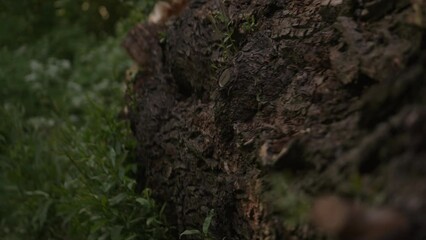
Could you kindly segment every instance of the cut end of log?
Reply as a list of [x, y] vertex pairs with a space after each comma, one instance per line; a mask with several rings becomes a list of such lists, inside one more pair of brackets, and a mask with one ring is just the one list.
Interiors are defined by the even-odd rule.
[[325, 196], [317, 199], [314, 204], [311, 215], [314, 225], [321, 231], [329, 235], [343, 239], [387, 240], [400, 239], [408, 235], [409, 223], [405, 216], [394, 210], [386, 208], [369, 208], [357, 205], [351, 202], [347, 201], [335, 196]]
[[314, 225], [318, 227], [318, 229], [325, 233], [332, 235], [337, 235], [345, 228], [348, 223], [350, 219], [351, 210], [351, 206], [345, 201], [335, 196], [326, 196], [319, 198], [315, 201], [312, 209], [311, 216]]

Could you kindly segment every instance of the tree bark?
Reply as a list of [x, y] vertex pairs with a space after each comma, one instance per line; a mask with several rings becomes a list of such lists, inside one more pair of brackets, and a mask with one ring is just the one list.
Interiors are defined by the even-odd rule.
[[[425, 66], [426, 61], [424, 1], [392, 0], [359, 1], [355, 0], [256, 0], [194, 1], [171, 24], [163, 28], [149, 23], [139, 25], [128, 34], [123, 45], [140, 66], [140, 71], [128, 85], [127, 97], [130, 108], [129, 119], [138, 142], [139, 186], [152, 188], [156, 200], [167, 203], [167, 213], [172, 224], [177, 226], [176, 236], [187, 229], [200, 229], [210, 209], [216, 212], [210, 231], [216, 239], [322, 239], [306, 217], [313, 199], [323, 194], [330, 193], [361, 201], [366, 205], [388, 206], [397, 211], [410, 223], [402, 239], [424, 239], [426, 226], [426, 106]], [[392, 239], [397, 235], [376, 237], [370, 239]], [[358, 239], [348, 236], [339, 236], [343, 239]]]

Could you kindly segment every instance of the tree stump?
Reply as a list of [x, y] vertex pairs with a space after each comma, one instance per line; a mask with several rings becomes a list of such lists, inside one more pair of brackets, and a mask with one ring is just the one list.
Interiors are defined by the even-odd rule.
[[[216, 239], [324, 239], [309, 223], [309, 207], [315, 197], [329, 193], [361, 201], [366, 205], [387, 206], [397, 210], [410, 223], [401, 239], [424, 239], [426, 226], [426, 82], [425, 5], [422, 1], [394, 0], [308, 0], [226, 0], [193, 1], [171, 24], [161, 27], [146, 22], [134, 27], [122, 44], [140, 67], [140, 71], [128, 85], [127, 99], [132, 129], [138, 141], [139, 186], [151, 188], [156, 199], [167, 204], [167, 216], [177, 227], [176, 236], [187, 229], [200, 229], [209, 211], [214, 208], [216, 214], [209, 230]], [[395, 239], [395, 236], [380, 236], [368, 239]], [[367, 236], [363, 229], [356, 229], [358, 236]], [[354, 239], [354, 235], [338, 235], [342, 239]]]

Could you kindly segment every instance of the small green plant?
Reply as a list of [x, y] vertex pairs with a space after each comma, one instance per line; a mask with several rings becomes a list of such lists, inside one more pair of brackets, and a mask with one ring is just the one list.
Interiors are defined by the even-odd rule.
[[308, 222], [309, 213], [309, 209], [311, 204], [309, 197], [304, 194], [296, 188], [291, 186], [292, 176], [290, 173], [279, 173], [268, 176], [266, 180], [271, 187], [271, 191], [265, 193], [264, 198], [272, 204], [274, 211], [281, 215], [285, 217], [285, 224], [289, 229], [293, 229], [297, 226]]
[[195, 229], [187, 230], [181, 233], [179, 238], [183, 237], [184, 236], [197, 236], [204, 240], [213, 240], [213, 238], [210, 233], [209, 230], [212, 220], [215, 214], [214, 211], [214, 209], [211, 209], [204, 221], [202, 228], [202, 230]]
[[250, 15], [252, 16], [247, 17], [244, 22], [240, 25], [240, 32], [245, 33], [249, 33], [254, 32], [257, 25], [256, 23], [256, 19], [255, 19], [254, 15]]
[[236, 51], [236, 43], [234, 39], [235, 29], [235, 27], [232, 21], [224, 13], [217, 11], [215, 12], [214, 12], [211, 18], [211, 21], [215, 29], [215, 31], [222, 34], [222, 39], [220, 43], [218, 43], [218, 47], [222, 54], [221, 55], [222, 57], [221, 62], [225, 62], [230, 58], [231, 58]]

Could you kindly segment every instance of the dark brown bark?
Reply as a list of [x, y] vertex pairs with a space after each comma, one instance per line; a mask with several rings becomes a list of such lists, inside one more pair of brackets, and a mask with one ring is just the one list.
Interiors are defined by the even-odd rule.
[[[319, 235], [308, 223], [307, 219], [299, 218], [292, 210], [279, 207], [291, 197], [299, 196], [298, 203], [309, 205], [312, 199], [322, 194], [331, 193], [363, 201], [367, 204], [388, 205], [406, 218], [410, 226], [404, 233], [404, 239], [424, 239], [426, 204], [426, 116], [425, 55], [424, 33], [426, 14], [418, 9], [426, 6], [422, 1], [387, 0], [365, 1], [322, 1], [246, 0], [218, 1], [191, 1], [189, 7], [169, 26], [163, 29], [147, 24], [141, 24], [130, 33], [123, 45], [142, 68], [129, 87], [128, 96], [132, 127], [139, 143], [139, 162], [141, 166], [141, 185], [152, 188], [156, 199], [167, 204], [171, 222], [177, 225], [177, 233], [194, 228], [200, 228], [209, 210], [213, 209], [217, 212], [210, 232], [218, 239], [308, 239], [320, 239]], [[390, 236], [377, 236], [371, 239], [395, 239]], [[285, 183], [273, 180], [284, 176]], [[306, 215], [310, 210], [301, 210], [299, 215]], [[163, 35], [167, 36], [161, 44], [159, 38]]]

